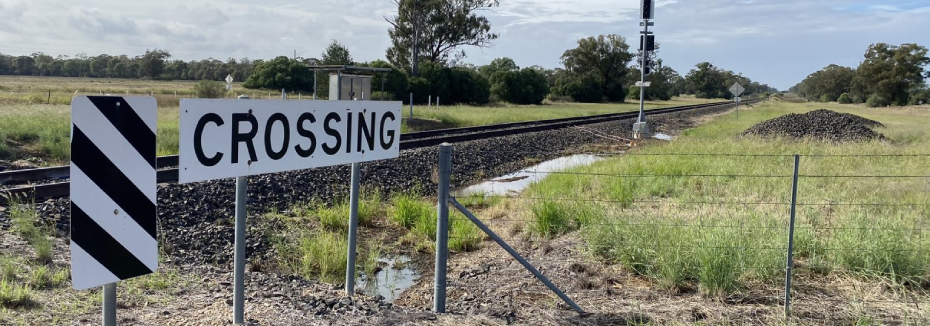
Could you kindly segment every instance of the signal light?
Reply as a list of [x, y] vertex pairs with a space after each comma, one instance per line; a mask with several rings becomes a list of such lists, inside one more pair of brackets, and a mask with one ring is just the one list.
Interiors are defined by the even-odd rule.
[[641, 7], [642, 19], [653, 19], [654, 17], [654, 1], [652, 0], [641, 0]]

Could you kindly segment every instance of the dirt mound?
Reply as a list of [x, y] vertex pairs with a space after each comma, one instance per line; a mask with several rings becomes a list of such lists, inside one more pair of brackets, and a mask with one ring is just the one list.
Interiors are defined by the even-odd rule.
[[870, 128], [885, 126], [879, 122], [848, 113], [841, 113], [824, 109], [820, 109], [802, 114], [789, 114], [759, 123], [744, 131], [742, 135], [779, 136], [783, 136], [795, 138], [811, 138], [829, 140], [840, 142], [847, 141], [863, 141], [877, 139], [884, 139], [884, 135], [874, 131]]

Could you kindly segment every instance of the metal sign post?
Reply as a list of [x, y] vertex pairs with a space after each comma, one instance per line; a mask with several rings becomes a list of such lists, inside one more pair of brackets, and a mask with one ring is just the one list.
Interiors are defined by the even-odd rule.
[[654, 5], [652, 0], [641, 0], [641, 14], [642, 22], [639, 23], [643, 27], [640, 38], [641, 42], [641, 60], [640, 65], [641, 69], [641, 80], [639, 81], [640, 91], [640, 107], [636, 122], [633, 126], [633, 139], [640, 139], [648, 137], [649, 133], [649, 129], [646, 120], [644, 110], [644, 103], [645, 91], [644, 87], [648, 87], [645, 78], [648, 73], [649, 67], [649, 62], [648, 58], [650, 53], [648, 43], [650, 33], [647, 28], [655, 24], [649, 21], [654, 18]]
[[232, 83], [234, 80], [234, 78], [230, 75], [232, 74], [228, 74], [225, 79], [226, 83], [227, 83], [226, 88], [227, 91], [230, 91], [232, 88]]
[[740, 96], [745, 90], [742, 85], [738, 82], [735, 82], [729, 89], [730, 93], [734, 95], [734, 99], [736, 103], [736, 116], [738, 120], [738, 113], [739, 103], [741, 99]]

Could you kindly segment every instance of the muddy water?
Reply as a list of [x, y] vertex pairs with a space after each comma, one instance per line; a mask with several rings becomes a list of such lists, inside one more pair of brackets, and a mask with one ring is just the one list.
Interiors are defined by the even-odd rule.
[[452, 195], [458, 197], [462, 197], [477, 193], [488, 195], [513, 195], [519, 193], [531, 184], [539, 181], [548, 176], [550, 172], [556, 172], [579, 166], [589, 165], [601, 159], [599, 156], [583, 154], [574, 155], [561, 157], [540, 163], [517, 172], [502, 176], [474, 185], [453, 190]]
[[409, 257], [404, 255], [393, 257], [382, 257], [377, 261], [384, 267], [372, 277], [363, 273], [357, 280], [358, 288], [362, 288], [366, 295], [373, 296], [379, 295], [383, 297], [385, 302], [392, 302], [401, 295], [401, 293], [410, 287], [416, 282], [420, 275], [412, 266], [413, 263]]

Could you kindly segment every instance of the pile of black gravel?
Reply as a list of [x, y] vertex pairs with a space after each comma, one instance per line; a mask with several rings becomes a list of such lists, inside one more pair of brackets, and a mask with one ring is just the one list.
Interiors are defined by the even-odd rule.
[[789, 114], [773, 119], [762, 122], [753, 126], [742, 133], [743, 135], [780, 136], [795, 138], [810, 138], [835, 141], [835, 142], [858, 141], [866, 141], [876, 139], [885, 139], [884, 135], [874, 131], [870, 128], [885, 126], [879, 122], [848, 113], [841, 113], [824, 109], [820, 109], [802, 114]]

